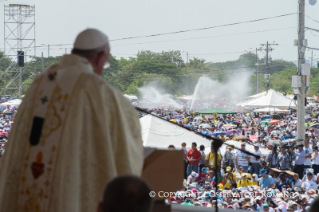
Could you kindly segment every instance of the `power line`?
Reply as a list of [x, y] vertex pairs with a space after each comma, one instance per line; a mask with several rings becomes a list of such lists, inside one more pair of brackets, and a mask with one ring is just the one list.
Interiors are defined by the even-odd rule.
[[132, 39], [143, 38], [160, 36], [165, 35], [176, 34], [188, 32], [195, 31], [199, 31], [211, 29], [223, 27], [230, 26], [238, 25], [240, 24], [257, 22], [265, 20], [278, 18], [293, 15], [297, 14], [295, 13], [288, 13], [290, 14], [285, 14], [277, 16], [270, 17], [258, 19], [246, 21], [220, 25], [208, 27], [202, 28], [193, 29], [177, 31], [173, 32], [161, 33], [151, 35], [141, 36], [137, 36], [122, 38], [112, 40], [110, 41], [115, 41]]
[[319, 21], [316, 20], [307, 15], [305, 15], [306, 17], [314, 21], [315, 22], [319, 23]]
[[265, 30], [249, 32], [239, 33], [229, 34], [213, 36], [197, 37], [184, 39], [180, 39], [159, 41], [154, 41], [138, 43], [126, 44], [114, 45], [117, 46], [135, 45], [142, 44], [159, 43], [169, 42], [184, 41], [188, 40], [203, 39], [212, 38], [221, 37], [237, 35], [253, 34], [258, 33], [272, 31], [283, 30], [295, 28], [297, 27], [288, 27], [286, 28], [281, 28]]
[[314, 50], [318, 50], [319, 52], [319, 48], [306, 47], [306, 48]]
[[[132, 45], [143, 44], [156, 43], [171, 42], [182, 41], [198, 39], [203, 39], [221, 37], [239, 35], [252, 34], [265, 32], [272, 31], [285, 30], [295, 28], [297, 27], [288, 27], [286, 28], [280, 28], [265, 30], [255, 31], [240, 33], [227, 34], [214, 36], [196, 37], [191, 38], [170, 40], [158, 41], [145, 42], [139, 43], [126, 44], [118, 45], [114, 45], [117, 46], [121, 46]], [[50, 47], [55, 46], [69, 46], [74, 44], [50, 44], [49, 43]], [[43, 45], [45, 44], [37, 46], [34, 47], [41, 48], [47, 48], [47, 45]], [[109, 40], [112, 41], [116, 41], [114, 40]], [[52, 49], [51, 47], [50, 50]]]
[[305, 27], [305, 29], [308, 29], [314, 31], [319, 32], [319, 30], [318, 29], [308, 28], [310, 27]]
[[314, 36], [319, 37], [318, 35], [315, 35], [311, 30], [310, 33]]

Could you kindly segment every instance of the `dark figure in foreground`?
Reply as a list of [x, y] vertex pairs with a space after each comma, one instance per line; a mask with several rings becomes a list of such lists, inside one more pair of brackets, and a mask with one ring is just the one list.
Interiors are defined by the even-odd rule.
[[114, 179], [107, 185], [104, 193], [103, 202], [100, 203], [98, 207], [98, 212], [147, 212], [151, 211], [152, 205], [152, 199], [149, 195], [151, 191], [150, 187], [140, 178], [133, 176], [128, 175], [124, 175]]

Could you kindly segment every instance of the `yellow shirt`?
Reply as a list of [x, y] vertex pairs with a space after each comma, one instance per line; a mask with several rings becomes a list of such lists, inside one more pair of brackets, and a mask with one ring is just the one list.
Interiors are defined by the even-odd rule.
[[230, 187], [232, 180], [236, 180], [236, 174], [235, 173], [226, 174], [229, 176], [226, 177], [225, 184], [225, 188], [230, 188]]
[[251, 186], [258, 186], [258, 182], [256, 181], [251, 181]]
[[244, 187], [251, 186], [251, 181], [247, 179], [245, 180], [242, 179], [238, 181], [237, 186], [238, 187]]
[[[215, 168], [216, 164], [215, 166], [215, 153], [208, 153], [206, 156], [205, 160], [208, 161], [208, 166], [211, 168]], [[219, 164], [220, 164], [221, 158], [220, 154], [218, 152], [218, 159], [217, 157], [218, 163]]]
[[225, 136], [222, 138], [220, 135], [218, 138], [222, 140], [225, 140], [229, 138]]

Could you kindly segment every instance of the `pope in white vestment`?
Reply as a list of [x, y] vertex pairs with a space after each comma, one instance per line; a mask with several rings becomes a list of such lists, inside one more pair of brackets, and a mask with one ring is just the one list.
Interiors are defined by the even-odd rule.
[[138, 114], [127, 99], [117, 90], [95, 73], [90, 63], [86, 59], [74, 54], [63, 56], [59, 62], [37, 77], [29, 89], [17, 113], [4, 156], [1, 162], [0, 175], [0, 212], [16, 212], [20, 211], [33, 212], [69, 212], [73, 211], [84, 212], [95, 211], [108, 181], [119, 175], [126, 174], [141, 175], [143, 163], [143, 148]]

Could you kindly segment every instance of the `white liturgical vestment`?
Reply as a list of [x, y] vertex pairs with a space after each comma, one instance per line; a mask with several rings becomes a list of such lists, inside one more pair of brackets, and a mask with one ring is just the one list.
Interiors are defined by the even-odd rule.
[[17, 212], [21, 211], [32, 212], [82, 212], [95, 211], [98, 204], [102, 199], [104, 188], [111, 179], [119, 175], [128, 174], [141, 175], [143, 163], [143, 145], [138, 115], [128, 100], [116, 89], [93, 72], [92, 68], [88, 61], [76, 55], [64, 55], [58, 64], [51, 67], [36, 78], [27, 92], [15, 118], [14, 124], [0, 168], [0, 211], [7, 212]]

